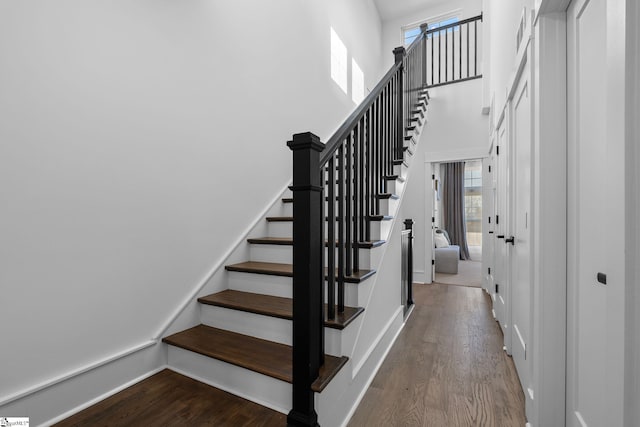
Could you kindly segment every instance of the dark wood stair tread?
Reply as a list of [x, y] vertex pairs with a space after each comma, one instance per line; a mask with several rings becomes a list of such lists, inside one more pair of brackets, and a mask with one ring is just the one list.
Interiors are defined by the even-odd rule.
[[[191, 351], [260, 373], [290, 383], [292, 382], [292, 348], [286, 345], [203, 325], [199, 325], [162, 339], [165, 343]], [[325, 362], [320, 370], [319, 377], [312, 385], [312, 391], [321, 392], [347, 361], [347, 357], [336, 357], [325, 354]]]
[[[293, 246], [293, 239], [289, 237], [263, 237], [261, 238], [253, 238], [247, 239], [248, 243], [252, 244], [275, 245], [282, 245]], [[357, 244], [360, 248], [368, 249], [380, 246], [387, 242], [384, 240], [380, 240], [376, 241], [364, 241]], [[325, 246], [328, 246], [328, 242], [325, 242]], [[336, 246], [338, 243], [336, 241]]]
[[393, 181], [394, 180], [399, 180], [400, 182], [404, 182], [406, 181], [405, 178], [399, 175], [387, 175], [389, 176], [384, 176], [384, 179]]
[[370, 216], [369, 218], [374, 221], [385, 221], [392, 220], [393, 218], [392, 216], [384, 215], [373, 215], [375, 216]]
[[286, 217], [266, 217], [267, 222], [291, 222], [293, 221], [293, 217], [292, 216], [288, 216]]
[[[225, 266], [226, 271], [243, 272], [248, 273], [292, 277], [293, 275], [293, 264], [274, 263], [264, 262], [246, 261], [248, 262], [239, 263]], [[354, 273], [350, 276], [345, 276], [345, 282], [352, 283], [358, 283], [364, 280], [374, 274], [376, 270], [368, 270], [362, 269], [359, 271]]]
[[380, 199], [399, 199], [399, 196], [395, 194], [389, 193], [383, 193], [376, 196]]
[[[293, 320], [293, 299], [233, 290], [225, 290], [214, 294], [199, 298], [198, 302], [204, 304], [216, 306], [263, 315], [289, 320]], [[336, 318], [332, 320], [327, 320], [327, 306], [325, 303], [325, 318], [324, 323], [326, 327], [340, 330], [345, 328], [359, 315], [365, 310], [360, 307], [345, 307], [344, 313], [336, 313]]]

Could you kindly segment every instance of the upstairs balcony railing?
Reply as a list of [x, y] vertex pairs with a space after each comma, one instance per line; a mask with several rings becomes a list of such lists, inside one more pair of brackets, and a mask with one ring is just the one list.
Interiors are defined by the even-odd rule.
[[428, 29], [426, 25], [421, 26], [422, 31], [426, 33], [426, 42], [421, 45], [423, 50], [422, 54], [425, 58], [427, 66], [423, 68], [423, 80], [428, 88], [435, 87], [482, 77], [481, 58], [482, 14], [481, 15], [432, 29]]

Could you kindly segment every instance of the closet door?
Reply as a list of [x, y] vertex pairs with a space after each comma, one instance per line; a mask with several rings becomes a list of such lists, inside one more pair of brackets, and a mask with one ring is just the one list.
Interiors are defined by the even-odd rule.
[[615, 75], [612, 60], [618, 48], [612, 35], [616, 35], [620, 22], [614, 22], [609, 14], [618, 6], [614, 0], [574, 0], [567, 10], [568, 100], [568, 190], [567, 280], [567, 426], [623, 426], [624, 344], [624, 200], [624, 167], [624, 133], [621, 139], [619, 122], [622, 109], [608, 102], [622, 84]]
[[531, 398], [527, 390], [531, 387], [531, 362], [532, 347], [531, 315], [533, 311], [532, 278], [531, 274], [532, 254], [531, 248], [532, 236], [532, 189], [531, 185], [532, 145], [532, 103], [530, 66], [531, 46], [530, 43], [526, 48], [522, 70], [516, 84], [510, 104], [512, 109], [512, 119], [511, 126], [513, 138], [512, 151], [512, 206], [508, 232], [504, 241], [507, 251], [511, 251], [511, 286], [510, 290], [512, 310], [511, 346], [513, 359], [526, 397]]
[[[507, 225], [510, 193], [509, 188], [509, 158], [508, 119], [503, 117], [499, 122], [497, 130], [496, 163], [496, 186], [495, 219], [494, 250], [495, 262], [494, 307], [496, 319], [499, 323], [503, 333], [506, 352], [511, 355], [511, 322], [510, 289], [510, 250], [504, 242], [508, 230]], [[508, 107], [505, 112], [505, 116], [508, 115]]]

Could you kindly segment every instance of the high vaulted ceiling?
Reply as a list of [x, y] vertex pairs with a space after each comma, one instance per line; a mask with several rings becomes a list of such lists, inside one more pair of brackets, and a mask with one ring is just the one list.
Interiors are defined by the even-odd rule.
[[380, 14], [383, 21], [387, 21], [393, 19], [413, 13], [424, 9], [430, 6], [442, 3], [448, 0], [374, 0]]

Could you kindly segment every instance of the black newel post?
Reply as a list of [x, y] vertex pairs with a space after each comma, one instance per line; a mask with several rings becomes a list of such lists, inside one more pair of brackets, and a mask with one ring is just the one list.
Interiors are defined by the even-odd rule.
[[404, 47], [398, 47], [393, 50], [396, 64], [400, 64], [398, 75], [397, 100], [397, 111], [396, 124], [397, 152], [395, 158], [398, 159], [403, 159], [404, 131], [405, 126], [403, 113], [404, 107], [403, 97], [404, 93], [404, 70], [403, 61], [406, 51]]
[[318, 426], [317, 414], [314, 408], [314, 393], [310, 387], [318, 376], [319, 367], [323, 364], [323, 297], [322, 293], [323, 281], [322, 261], [323, 257], [322, 226], [322, 190], [319, 160], [320, 152], [325, 148], [317, 136], [311, 133], [294, 134], [294, 137], [287, 144], [293, 152], [293, 222], [293, 403], [293, 407], [287, 418], [287, 426]]
[[404, 220], [405, 230], [411, 230], [409, 235], [408, 254], [408, 278], [407, 301], [408, 306], [414, 304], [412, 296], [413, 272], [413, 233], [412, 228], [414, 221], [411, 219]]

